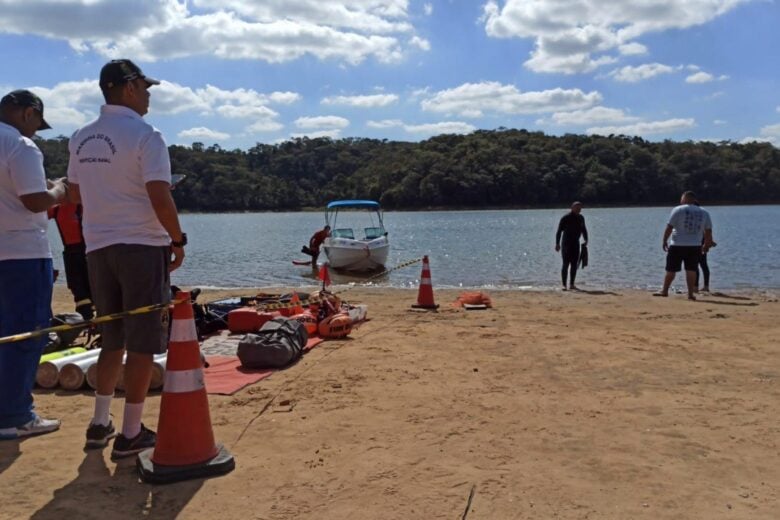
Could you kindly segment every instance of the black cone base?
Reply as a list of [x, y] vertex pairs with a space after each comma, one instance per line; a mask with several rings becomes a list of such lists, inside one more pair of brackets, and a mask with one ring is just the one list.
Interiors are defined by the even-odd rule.
[[193, 479], [204, 478], [226, 474], [235, 468], [234, 456], [222, 445], [218, 443], [217, 447], [219, 451], [215, 457], [203, 463], [179, 466], [165, 466], [154, 463], [151, 459], [154, 452], [153, 447], [138, 454], [136, 465], [139, 471], [142, 481], [154, 484], [164, 484]]
[[434, 310], [439, 308], [438, 304], [427, 305], [417, 304], [412, 304], [411, 307], [417, 309], [421, 309]]

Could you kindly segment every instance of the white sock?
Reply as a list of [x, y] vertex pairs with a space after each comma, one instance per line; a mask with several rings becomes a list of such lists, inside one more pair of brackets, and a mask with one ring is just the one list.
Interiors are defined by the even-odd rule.
[[128, 439], [132, 439], [140, 433], [141, 429], [141, 420], [143, 411], [144, 403], [129, 403], [125, 402], [122, 430], [122, 435]]
[[95, 395], [95, 402], [94, 415], [90, 424], [108, 425], [110, 421], [110, 405], [114, 394], [108, 395], [101, 395], [96, 392]]

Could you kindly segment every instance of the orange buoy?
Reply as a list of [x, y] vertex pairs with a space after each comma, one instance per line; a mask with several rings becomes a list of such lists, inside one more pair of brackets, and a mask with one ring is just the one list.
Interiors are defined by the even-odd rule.
[[352, 331], [352, 321], [349, 315], [345, 313], [337, 313], [322, 320], [318, 326], [319, 335], [325, 338], [339, 338], [347, 336]]
[[304, 311], [304, 312], [291, 316], [290, 319], [294, 319], [302, 323], [310, 336], [316, 334], [318, 330], [317, 318], [309, 311]]

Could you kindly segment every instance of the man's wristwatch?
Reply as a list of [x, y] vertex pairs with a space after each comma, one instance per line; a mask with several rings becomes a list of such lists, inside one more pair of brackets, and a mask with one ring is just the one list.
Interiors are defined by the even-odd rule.
[[171, 245], [174, 247], [181, 248], [187, 245], [188, 242], [186, 233], [182, 233], [181, 240], [179, 241], [171, 241]]

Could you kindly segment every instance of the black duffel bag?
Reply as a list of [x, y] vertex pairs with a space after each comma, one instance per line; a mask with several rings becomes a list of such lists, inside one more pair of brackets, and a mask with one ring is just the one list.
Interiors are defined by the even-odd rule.
[[278, 317], [265, 323], [257, 333], [246, 334], [239, 342], [237, 354], [242, 366], [246, 368], [281, 368], [287, 366], [297, 360], [301, 356], [308, 339], [308, 334], [306, 328], [301, 322], [283, 317]]

